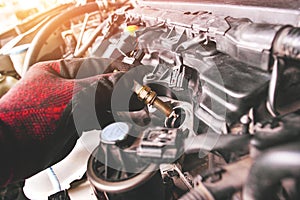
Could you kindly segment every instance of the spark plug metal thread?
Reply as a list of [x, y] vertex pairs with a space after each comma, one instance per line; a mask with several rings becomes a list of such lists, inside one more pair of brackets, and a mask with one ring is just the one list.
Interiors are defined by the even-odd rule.
[[157, 98], [157, 93], [150, 88], [150, 87], [143, 85], [143, 86], [138, 83], [135, 80], [134, 82], [133, 91], [137, 94], [138, 98], [146, 104], [149, 104], [155, 107], [160, 111], [164, 113], [168, 118], [172, 117], [176, 117], [177, 119], [177, 115], [174, 111], [173, 108], [166, 103], [162, 101], [158, 96]]

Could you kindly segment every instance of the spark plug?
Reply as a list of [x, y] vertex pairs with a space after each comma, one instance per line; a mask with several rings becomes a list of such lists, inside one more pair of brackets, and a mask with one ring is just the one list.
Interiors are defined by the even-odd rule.
[[132, 90], [137, 94], [138, 98], [146, 104], [152, 105], [153, 106], [166, 115], [166, 117], [170, 118], [171, 117], [177, 118], [178, 117], [176, 113], [174, 112], [173, 108], [166, 103], [161, 100], [157, 95], [155, 91], [151, 90], [151, 88], [147, 86], [143, 85], [143, 86], [138, 83], [139, 82], [134, 81], [134, 84]]

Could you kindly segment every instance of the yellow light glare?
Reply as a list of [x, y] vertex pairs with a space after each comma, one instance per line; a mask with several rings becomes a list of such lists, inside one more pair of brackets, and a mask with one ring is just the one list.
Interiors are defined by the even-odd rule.
[[54, 6], [59, 4], [68, 3], [73, 1], [75, 0], [16, 0], [14, 1], [18, 8], [19, 10], [20, 8], [23, 9], [36, 8], [40, 10], [40, 11], [49, 8], [54, 7]]

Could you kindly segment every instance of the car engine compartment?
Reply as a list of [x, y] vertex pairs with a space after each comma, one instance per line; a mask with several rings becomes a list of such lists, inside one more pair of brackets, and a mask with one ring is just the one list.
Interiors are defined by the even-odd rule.
[[[3, 69], [1, 73], [6, 82], [0, 81], [1, 91], [7, 91], [7, 82], [10, 77], [16, 81], [36, 62], [56, 59], [91, 58], [97, 57], [115, 60], [131, 65], [132, 69], [124, 73], [112, 94], [111, 109], [112, 123], [101, 125], [99, 132], [100, 143], [90, 156], [86, 172], [87, 178], [98, 199], [121, 200], [155, 199], [164, 200], [180, 199], [185, 200], [253, 200], [278, 199], [295, 200], [300, 198], [300, 91], [300, 23], [282, 23], [285, 15], [287, 19], [300, 14], [299, 9], [271, 8], [256, 2], [257, 12], [249, 14], [255, 6], [232, 1], [239, 4], [231, 4], [233, 16], [229, 15], [231, 7], [219, 1], [187, 2], [175, 1], [174, 3], [161, 1], [121, 2], [96, 1], [80, 5], [73, 5], [40, 25], [33, 26], [38, 30], [33, 34], [30, 30], [11, 40], [1, 47], [1, 62], [5, 63], [16, 47], [29, 43], [23, 63], [11, 62], [9, 70]], [[138, 109], [132, 109], [135, 105], [135, 99], [139, 99]], [[268, 17], [263, 16], [260, 21], [256, 19], [265, 12]], [[127, 83], [132, 90], [123, 89]], [[289, 1], [294, 4], [300, 6], [298, 1]], [[120, 107], [128, 109], [120, 111]]]

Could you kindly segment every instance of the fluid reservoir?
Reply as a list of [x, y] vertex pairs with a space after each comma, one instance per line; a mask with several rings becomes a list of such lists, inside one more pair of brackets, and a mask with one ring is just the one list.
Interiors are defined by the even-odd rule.
[[130, 138], [131, 125], [123, 122], [116, 122], [104, 128], [100, 136], [100, 143], [89, 158], [87, 169], [87, 175], [90, 182], [94, 189], [96, 195], [99, 199], [103, 198], [103, 193], [111, 200], [154, 200], [152, 199], [160, 200], [164, 200], [164, 187], [161, 175], [160, 176], [158, 165], [150, 163], [137, 156], [134, 150], [131, 136]]

